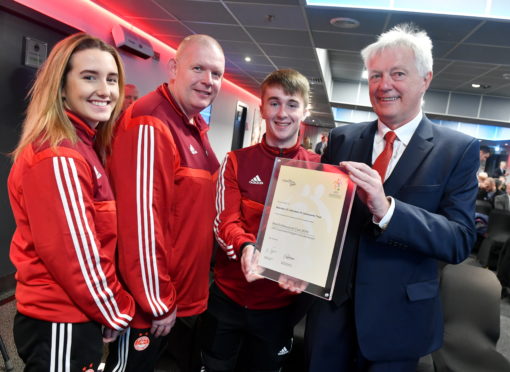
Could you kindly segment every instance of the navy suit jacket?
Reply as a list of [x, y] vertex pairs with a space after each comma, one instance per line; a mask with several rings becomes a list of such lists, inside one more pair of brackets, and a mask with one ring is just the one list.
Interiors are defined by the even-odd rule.
[[[358, 198], [354, 201], [333, 301], [341, 304], [349, 295], [352, 276], [348, 274], [355, 268], [354, 305], [358, 342], [364, 356], [370, 360], [401, 360], [426, 355], [441, 346], [443, 335], [443, 318], [439, 294], [438, 260], [456, 264], [468, 257], [476, 238], [474, 221], [477, 187], [476, 172], [479, 166], [479, 143], [474, 138], [434, 124], [424, 116], [392, 173], [384, 184], [385, 194], [395, 199], [395, 211], [386, 230], [382, 232], [372, 221], [372, 216]], [[331, 132], [323, 162], [334, 164], [347, 160], [371, 164], [372, 149], [377, 126], [377, 121], [338, 127]]]

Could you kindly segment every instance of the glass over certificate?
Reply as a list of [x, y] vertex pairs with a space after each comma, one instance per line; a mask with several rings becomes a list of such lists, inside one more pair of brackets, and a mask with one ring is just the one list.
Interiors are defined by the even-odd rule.
[[282, 282], [290, 280], [294, 283], [301, 283], [305, 292], [327, 299], [331, 299], [343, 248], [343, 244], [355, 192], [355, 185], [339, 167], [330, 165], [289, 159], [276, 158], [257, 239], [258, 261], [258, 273], [269, 279]]

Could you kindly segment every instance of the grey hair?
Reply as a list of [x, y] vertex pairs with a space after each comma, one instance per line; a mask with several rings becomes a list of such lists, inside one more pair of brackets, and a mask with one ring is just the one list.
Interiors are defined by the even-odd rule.
[[364, 48], [361, 53], [365, 66], [367, 66], [367, 62], [374, 56], [387, 48], [402, 47], [410, 48], [414, 53], [417, 70], [421, 76], [425, 77], [426, 74], [433, 71], [432, 44], [431, 40], [425, 31], [419, 30], [416, 26], [411, 23], [406, 23], [395, 26], [390, 30], [382, 34], [378, 37], [377, 41]]

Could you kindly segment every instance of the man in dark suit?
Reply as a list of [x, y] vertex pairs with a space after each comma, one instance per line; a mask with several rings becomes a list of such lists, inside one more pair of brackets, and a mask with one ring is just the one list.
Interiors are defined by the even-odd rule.
[[506, 176], [507, 161], [502, 161], [499, 163], [499, 167], [494, 170], [493, 174], [493, 178], [498, 178], [501, 176]]
[[501, 195], [495, 196], [494, 203], [494, 208], [497, 209], [508, 211], [510, 211], [510, 183], [506, 183], [506, 193]]
[[327, 146], [328, 140], [327, 134], [322, 134], [321, 137], [321, 141], [316, 144], [315, 148], [315, 152], [320, 155], [322, 155], [324, 152]]
[[468, 255], [475, 241], [474, 215], [477, 190], [476, 172], [479, 166], [479, 146], [477, 140], [449, 129], [435, 125], [424, 116], [421, 110], [422, 98], [432, 79], [432, 44], [426, 33], [414, 29], [408, 25], [400, 25], [380, 36], [377, 42], [364, 49], [362, 55], [369, 74], [369, 90], [372, 106], [379, 119], [374, 122], [348, 125], [332, 129], [323, 162], [342, 165], [358, 187], [357, 197], [353, 205], [332, 302], [317, 300], [309, 311], [306, 336], [308, 365], [310, 372], [329, 371], [414, 372], [419, 358], [439, 348], [443, 337], [443, 321], [439, 293], [438, 260], [454, 263], [462, 262]]

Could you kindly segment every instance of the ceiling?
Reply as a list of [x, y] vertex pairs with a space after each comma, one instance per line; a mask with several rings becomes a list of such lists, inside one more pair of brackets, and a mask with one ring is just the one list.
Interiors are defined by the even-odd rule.
[[[303, 0], [92, 0], [98, 4], [175, 48], [183, 37], [193, 33], [208, 34], [217, 39], [223, 47], [226, 58], [226, 78], [258, 96], [259, 85], [267, 74], [278, 68], [294, 68], [307, 76], [312, 84], [311, 115], [307, 120], [308, 124], [333, 127], [334, 123], [319, 64], [314, 48], [327, 48], [332, 77], [336, 81], [359, 81], [363, 68], [359, 51], [375, 40], [377, 35], [397, 24], [411, 21], [428, 32], [434, 43], [434, 78], [431, 85], [432, 89], [510, 97], [510, 22], [480, 18], [422, 14], [390, 11], [307, 6]], [[332, 26], [330, 20], [336, 17], [349, 17], [361, 22], [357, 28], [343, 29]], [[470, 86], [475, 82], [481, 84], [483, 88], [475, 89]], [[251, 62], [244, 61], [246, 56], [251, 56]]]

